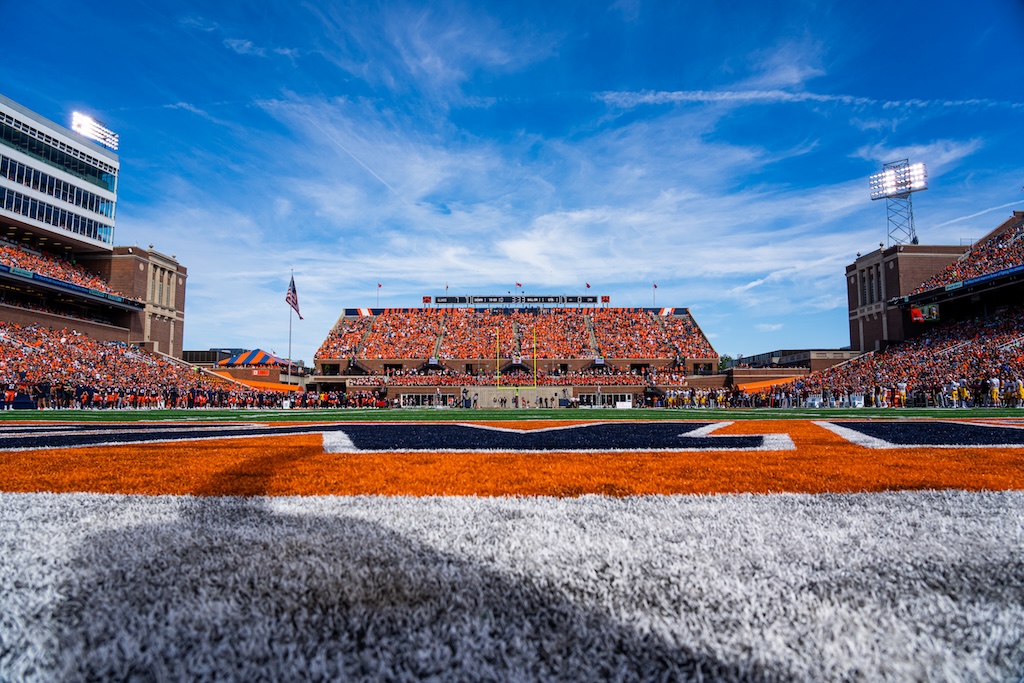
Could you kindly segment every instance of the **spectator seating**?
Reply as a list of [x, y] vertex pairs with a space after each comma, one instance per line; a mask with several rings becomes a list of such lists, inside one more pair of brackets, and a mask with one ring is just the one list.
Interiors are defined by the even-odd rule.
[[84, 408], [225, 407], [277, 407], [285, 394], [273, 391], [255, 391], [235, 383], [208, 376], [184, 365], [149, 353], [135, 346], [117, 342], [101, 342], [72, 330], [64, 329], [56, 330], [36, 325], [24, 327], [0, 321], [0, 384], [6, 392], [37, 395], [40, 407]]
[[601, 356], [605, 358], [654, 358], [675, 357], [675, 352], [664, 329], [659, 326], [653, 314], [642, 309], [595, 309], [592, 313], [593, 329]]
[[970, 251], [916, 288], [911, 294], [924, 292], [950, 284], [993, 273], [1024, 264], [1024, 220], [1020, 220], [994, 235], [972, 247]]
[[53, 279], [91, 289], [128, 298], [112, 289], [106, 281], [82, 267], [71, 263], [58, 257], [42, 252], [35, 252], [5, 241], [0, 241], [0, 263], [36, 273]]
[[434, 356], [444, 359], [491, 359], [495, 357], [533, 359], [535, 352], [538, 359], [591, 359], [597, 357], [625, 359], [690, 358], [714, 358], [717, 354], [689, 314], [662, 316], [648, 309], [588, 309], [568, 308], [484, 309], [464, 308], [422, 309], [385, 309], [375, 315], [344, 316], [337, 322], [314, 356], [318, 359], [426, 359]]
[[991, 317], [944, 324], [930, 333], [891, 347], [882, 352], [866, 355], [844, 364], [813, 373], [797, 381], [794, 386], [805, 394], [830, 394], [834, 396], [857, 394], [873, 396], [881, 392], [890, 392], [898, 385], [904, 385], [910, 394], [917, 392], [941, 399], [935, 403], [943, 404], [942, 397], [951, 395], [953, 387], [976, 387], [993, 377], [1014, 381], [1024, 378], [1024, 308], [1017, 307], [1001, 311]]

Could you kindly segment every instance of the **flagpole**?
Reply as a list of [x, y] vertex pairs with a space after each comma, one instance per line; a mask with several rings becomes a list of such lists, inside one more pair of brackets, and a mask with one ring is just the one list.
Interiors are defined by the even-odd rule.
[[[289, 305], [289, 326], [288, 349], [288, 374], [290, 379], [292, 372], [291, 373], [292, 355], [292, 320], [293, 308]], [[293, 283], [294, 272], [292, 269], [291, 274], [292, 281]]]

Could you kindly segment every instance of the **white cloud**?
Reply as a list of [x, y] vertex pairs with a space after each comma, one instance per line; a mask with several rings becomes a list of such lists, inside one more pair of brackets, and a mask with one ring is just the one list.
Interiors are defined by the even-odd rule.
[[239, 54], [246, 55], [265, 56], [265, 49], [254, 45], [250, 40], [242, 39], [227, 38], [223, 42], [225, 46]]
[[1019, 109], [1024, 108], [1024, 102], [988, 99], [944, 100], [879, 100], [867, 97], [842, 94], [828, 94], [805, 91], [792, 91], [779, 88], [763, 89], [747, 89], [695, 90], [671, 91], [606, 91], [595, 94], [597, 99], [611, 106], [628, 109], [646, 105], [659, 105], [689, 103], [720, 104], [752, 104], [811, 103], [836, 104], [859, 108], [872, 107], [884, 110], [897, 109], [918, 110], [940, 108], [958, 108], [969, 109], [992, 108]]
[[943, 170], [974, 154], [983, 148], [984, 144], [979, 137], [963, 141], [944, 139], [922, 144], [890, 146], [883, 142], [859, 148], [855, 153], [856, 157], [882, 164], [901, 159], [908, 159], [913, 163], [922, 162], [926, 164], [930, 176], [941, 174]]

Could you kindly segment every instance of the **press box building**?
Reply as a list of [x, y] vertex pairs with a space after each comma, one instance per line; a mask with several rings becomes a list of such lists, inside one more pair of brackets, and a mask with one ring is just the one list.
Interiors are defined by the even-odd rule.
[[0, 259], [0, 320], [21, 324], [40, 324], [55, 328], [73, 328], [101, 340], [131, 343], [180, 358], [187, 270], [174, 258], [149, 248], [114, 246], [120, 165], [116, 135], [94, 120], [77, 114], [71, 129], [61, 126], [0, 95], [0, 245], [11, 254], [44, 263], [48, 258], [67, 261], [91, 271], [109, 285], [110, 292], [45, 274], [43, 267], [29, 268], [14, 266], [11, 258]]

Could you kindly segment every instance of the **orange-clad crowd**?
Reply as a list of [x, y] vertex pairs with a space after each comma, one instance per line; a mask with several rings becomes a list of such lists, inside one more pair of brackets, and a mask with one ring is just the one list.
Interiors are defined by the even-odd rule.
[[671, 316], [663, 317], [662, 321], [670, 342], [675, 350], [677, 356], [681, 358], [698, 358], [702, 359], [718, 357], [707, 338], [690, 315], [686, 314], [681, 316]]
[[426, 358], [433, 356], [436, 343], [441, 331], [443, 313], [437, 309], [386, 309], [383, 313], [375, 317], [360, 351], [360, 358], [375, 359]]
[[113, 290], [106, 281], [82, 267], [57, 257], [40, 252], [29, 251], [20, 246], [0, 241], [0, 263], [36, 273], [53, 279], [106, 293], [125, 296]]
[[526, 314], [521, 315], [518, 324], [521, 355], [526, 358], [534, 358], [534, 345], [536, 342], [536, 358], [549, 359], [592, 358], [596, 356], [591, 343], [588, 321], [589, 309], [544, 309], [532, 315]]
[[591, 316], [595, 336], [601, 356], [605, 358], [656, 358], [675, 357], [675, 351], [671, 346], [665, 330], [661, 327], [653, 314], [642, 309], [608, 309], [594, 309]]
[[499, 355], [503, 358], [578, 359], [603, 358], [715, 358], [716, 354], [705, 336], [689, 316], [660, 316], [643, 309], [581, 309], [577, 308], [525, 309], [424, 308], [420, 309], [386, 309], [373, 316], [342, 317], [314, 356], [319, 359], [383, 359], [396, 358], [489, 359]]
[[950, 284], [981, 276], [1024, 264], [1024, 220], [999, 234], [983, 242], [977, 244], [966, 254], [915, 289], [913, 294], [927, 291]]
[[497, 354], [503, 357], [510, 357], [519, 353], [514, 326], [515, 322], [514, 316], [498, 309], [488, 309], [454, 308], [445, 311], [444, 331], [438, 356], [447, 359], [480, 359], [495, 358]]
[[[988, 318], [945, 324], [930, 333], [891, 347], [882, 352], [863, 356], [846, 363], [813, 373], [792, 386], [804, 396], [820, 395], [832, 401], [854, 395], [866, 397], [866, 401], [874, 405], [898, 406], [917, 397], [924, 397], [933, 405], [951, 407], [1001, 405], [1021, 406], [1024, 375], [1024, 308], [1019, 307], [1002, 311]], [[993, 398], [993, 386], [999, 393]]]
[[[647, 386], [655, 380], [652, 376], [637, 372], [612, 372], [595, 370], [558, 373], [538, 372], [536, 376], [532, 372], [517, 370], [502, 373], [484, 372], [472, 374], [447, 370], [427, 372], [403, 372], [355, 377], [347, 381], [349, 385], [370, 387], [385, 386], [531, 386], [535, 383], [540, 386]], [[674, 378], [686, 379], [677, 374]]]
[[278, 407], [285, 395], [280, 392], [251, 390], [240, 385], [201, 374], [186, 366], [160, 358], [135, 346], [117, 342], [101, 342], [70, 329], [56, 330], [36, 325], [24, 327], [0, 321], [0, 385], [4, 392], [4, 408], [13, 406], [18, 396], [28, 396], [40, 408], [103, 408], [240, 407]]
[[315, 355], [316, 358], [344, 359], [354, 357], [363, 339], [373, 322], [373, 317], [366, 316], [353, 318], [345, 317], [341, 318], [321, 345]]

